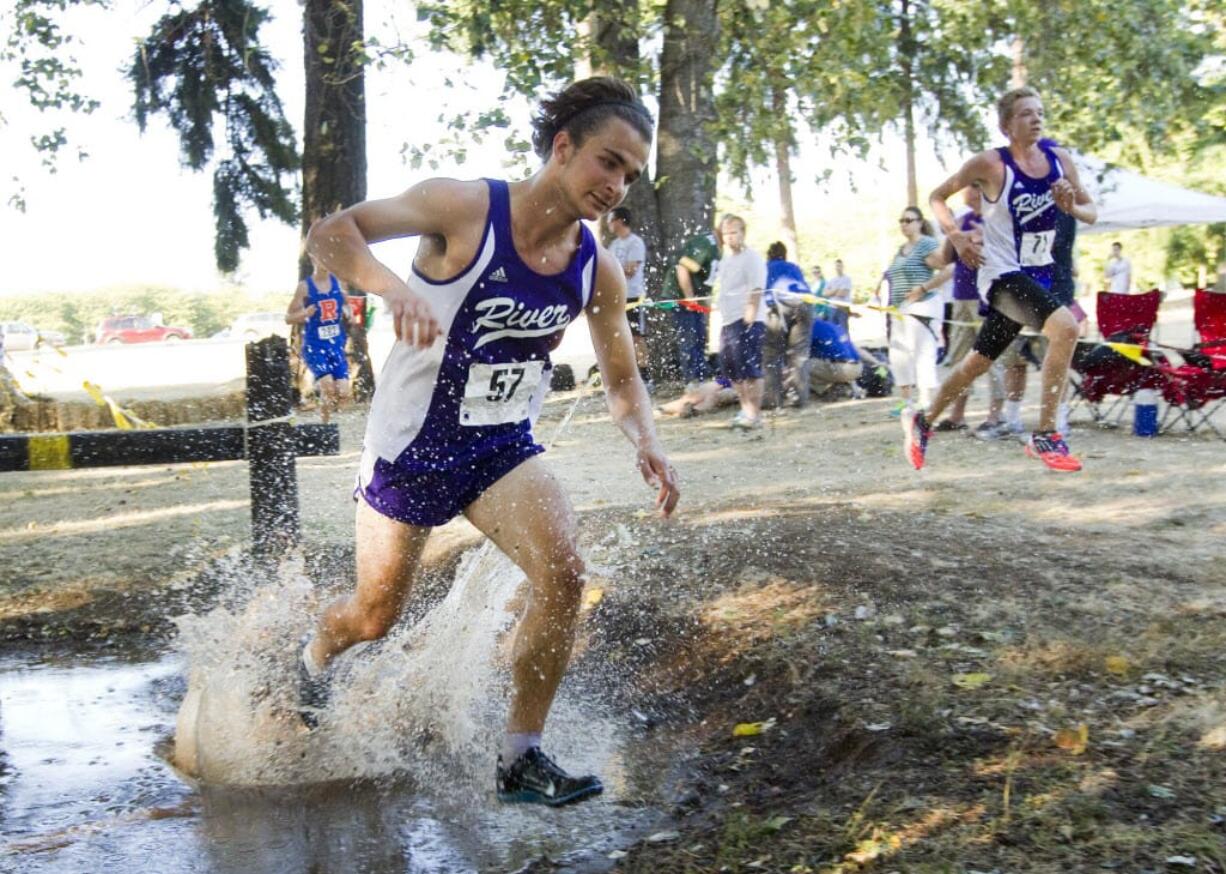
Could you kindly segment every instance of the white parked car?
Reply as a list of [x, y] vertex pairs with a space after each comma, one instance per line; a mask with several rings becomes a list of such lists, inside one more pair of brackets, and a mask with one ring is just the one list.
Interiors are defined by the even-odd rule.
[[34, 349], [40, 343], [49, 346], [62, 346], [65, 342], [65, 336], [59, 331], [42, 331], [26, 323], [18, 321], [0, 322], [0, 334], [4, 335], [2, 345], [5, 351], [21, 351]]
[[275, 334], [288, 338], [290, 334], [290, 326], [285, 321], [284, 313], [270, 312], [240, 314], [228, 329], [227, 337], [241, 339], [248, 342]]

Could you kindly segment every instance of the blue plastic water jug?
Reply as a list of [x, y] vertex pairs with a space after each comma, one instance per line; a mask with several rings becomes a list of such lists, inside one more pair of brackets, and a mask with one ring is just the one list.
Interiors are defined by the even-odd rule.
[[1134, 436], [1143, 437], [1154, 437], [1158, 435], [1159, 425], [1157, 403], [1157, 393], [1150, 389], [1141, 389], [1134, 394], [1134, 425], [1133, 430]]

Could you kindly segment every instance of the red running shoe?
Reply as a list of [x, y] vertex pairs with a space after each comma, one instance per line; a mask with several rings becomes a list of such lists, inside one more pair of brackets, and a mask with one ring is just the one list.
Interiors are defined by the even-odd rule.
[[1038, 459], [1044, 463], [1048, 468], [1059, 471], [1075, 472], [1082, 470], [1082, 464], [1079, 459], [1071, 455], [1068, 446], [1061, 434], [1057, 432], [1033, 432], [1025, 446], [1025, 452], [1027, 456]]
[[932, 432], [932, 428], [927, 421], [923, 411], [907, 408], [902, 411], [900, 419], [904, 433], [904, 454], [917, 471], [924, 466], [927, 443]]

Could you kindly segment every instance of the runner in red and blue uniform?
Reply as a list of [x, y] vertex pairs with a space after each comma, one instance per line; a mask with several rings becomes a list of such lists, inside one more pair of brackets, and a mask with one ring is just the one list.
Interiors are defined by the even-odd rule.
[[286, 312], [287, 324], [303, 324], [302, 359], [313, 376], [320, 399], [321, 418], [326, 424], [332, 413], [350, 399], [349, 367], [345, 351], [347, 338], [346, 323], [352, 318], [347, 296], [337, 278], [312, 260], [313, 272], [300, 282]]

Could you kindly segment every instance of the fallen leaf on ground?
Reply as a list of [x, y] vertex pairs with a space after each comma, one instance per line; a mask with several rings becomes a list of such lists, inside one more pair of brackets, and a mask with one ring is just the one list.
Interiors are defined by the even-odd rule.
[[599, 604], [603, 598], [604, 593], [602, 588], [598, 587], [591, 587], [585, 593], [583, 597], [583, 606], [589, 610]]
[[774, 727], [776, 719], [772, 718], [762, 722], [739, 723], [735, 725], [732, 733], [734, 737], [744, 737], [757, 735], [769, 730]]
[[791, 822], [793, 818], [788, 816], [776, 815], [767, 820], [764, 824], [765, 828], [772, 833], [777, 832], [783, 828], [787, 823]]
[[1126, 657], [1118, 655], [1113, 655], [1105, 658], [1104, 663], [1105, 669], [1110, 673], [1119, 676], [1127, 674], [1130, 667], [1130, 663]]
[[1075, 728], [1065, 728], [1056, 732], [1054, 739], [1056, 746], [1074, 755], [1080, 755], [1084, 753], [1088, 744], [1088, 726], [1084, 723]]
[[969, 690], [978, 689], [993, 679], [993, 675], [985, 673], [971, 673], [957, 674], [953, 675], [952, 680], [953, 684], [960, 688]]

